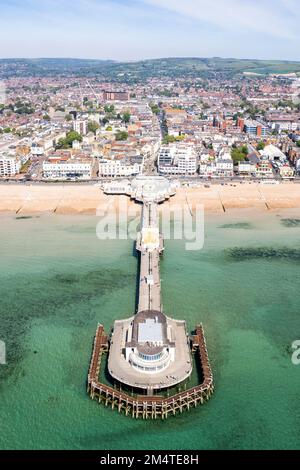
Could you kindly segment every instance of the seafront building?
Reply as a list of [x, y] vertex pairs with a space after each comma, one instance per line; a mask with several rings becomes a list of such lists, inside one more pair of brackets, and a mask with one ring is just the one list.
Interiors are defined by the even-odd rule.
[[124, 177], [135, 176], [141, 174], [143, 169], [143, 158], [138, 162], [133, 158], [126, 158], [121, 159], [99, 159], [99, 176], [104, 177]]
[[16, 156], [13, 154], [6, 153], [2, 153], [1, 155], [0, 153], [0, 176], [3, 177], [7, 176], [8, 177], [14, 176], [20, 173], [21, 168], [22, 164], [20, 158]]
[[183, 144], [174, 144], [167, 146], [162, 146], [159, 152], [158, 159], [158, 170], [160, 174], [165, 175], [192, 175], [196, 174], [198, 167], [198, 157], [195, 150], [194, 146]]
[[61, 156], [53, 154], [53, 157], [49, 156], [48, 160], [43, 162], [43, 178], [49, 180], [87, 180], [91, 179], [92, 175], [92, 163], [91, 158], [78, 157]]

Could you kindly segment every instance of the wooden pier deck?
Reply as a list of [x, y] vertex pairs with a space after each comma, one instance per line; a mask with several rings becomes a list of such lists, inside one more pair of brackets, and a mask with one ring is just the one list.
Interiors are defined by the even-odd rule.
[[191, 337], [191, 346], [192, 352], [196, 355], [195, 359], [201, 367], [203, 372], [203, 382], [196, 386], [183, 391], [169, 397], [157, 396], [145, 396], [143, 395], [135, 397], [100, 382], [100, 373], [102, 354], [109, 351], [109, 338], [105, 333], [102, 325], [98, 325], [96, 333], [88, 377], [87, 390], [91, 398], [112, 408], [125, 413], [126, 416], [132, 416], [132, 418], [153, 419], [167, 419], [169, 415], [173, 415], [203, 404], [209, 400], [214, 391], [213, 376], [209, 361], [204, 332], [202, 325], [197, 326], [195, 335]]

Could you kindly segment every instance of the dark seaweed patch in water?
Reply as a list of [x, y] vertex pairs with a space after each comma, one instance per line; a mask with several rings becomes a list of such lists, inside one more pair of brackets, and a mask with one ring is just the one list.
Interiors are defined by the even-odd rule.
[[7, 357], [7, 366], [0, 368], [0, 380], [10, 375], [21, 360], [26, 351], [25, 336], [28, 331], [33, 320], [41, 318], [45, 319], [50, 318], [56, 319], [62, 324], [67, 324], [78, 327], [84, 326], [95, 317], [95, 312], [90, 302], [99, 299], [115, 290], [125, 288], [130, 281], [134, 286], [135, 275], [116, 269], [98, 269], [89, 272], [73, 274], [68, 272], [51, 274], [46, 276], [34, 275], [28, 280], [25, 276], [19, 275], [3, 280], [1, 287], [0, 313], [1, 325], [0, 339], [6, 343]]
[[275, 249], [275, 248], [264, 247], [254, 248], [236, 248], [238, 247], [226, 250], [228, 257], [233, 260], [237, 261], [241, 261], [255, 259], [269, 259], [295, 261], [300, 261], [300, 249], [296, 249], [284, 247]]
[[281, 223], [284, 227], [291, 228], [295, 228], [300, 227], [300, 219], [286, 218], [285, 219], [281, 219]]
[[245, 223], [239, 223], [225, 224], [218, 227], [218, 228], [225, 229], [253, 229], [253, 226], [249, 223], [243, 222]]
[[55, 276], [54, 279], [60, 283], [65, 284], [73, 284], [77, 282], [78, 282], [78, 278], [76, 275], [70, 274], [59, 274]]

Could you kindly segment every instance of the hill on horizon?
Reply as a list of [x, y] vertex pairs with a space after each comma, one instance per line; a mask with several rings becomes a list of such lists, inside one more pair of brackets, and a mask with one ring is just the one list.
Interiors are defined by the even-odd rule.
[[297, 73], [300, 77], [300, 61], [241, 59], [213, 57], [209, 58], [185, 57], [173, 57], [122, 62], [111, 60], [65, 58], [42, 58], [30, 59], [22, 58], [0, 59], [0, 78], [40, 76], [67, 75], [81, 76], [90, 75], [104, 76], [111, 80], [140, 81], [150, 77], [204, 77], [208, 78], [216, 76], [230, 77], [247, 72], [260, 75]]

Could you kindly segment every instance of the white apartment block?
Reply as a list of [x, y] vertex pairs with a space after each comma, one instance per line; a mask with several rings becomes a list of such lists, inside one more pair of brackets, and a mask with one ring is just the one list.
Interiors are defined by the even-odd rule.
[[200, 164], [200, 168], [199, 172], [201, 177], [208, 178], [215, 177], [217, 172], [216, 165], [215, 161], [211, 161], [209, 162], [204, 162]]
[[198, 159], [195, 151], [193, 146], [189, 146], [184, 144], [177, 144], [173, 145], [167, 146], [162, 146], [159, 153], [158, 160], [158, 170], [160, 174], [169, 175], [178, 175], [183, 174], [192, 175], [196, 173], [198, 168]]
[[232, 158], [230, 152], [225, 148], [224, 148], [219, 152], [219, 156], [216, 160], [216, 171], [218, 176], [228, 177], [232, 177], [233, 175], [233, 166], [234, 166]]
[[51, 180], [68, 180], [72, 179], [81, 180], [87, 180], [91, 179], [92, 175], [92, 161], [87, 161], [70, 159], [66, 161], [61, 161], [51, 162], [47, 161], [43, 163], [43, 178]]
[[82, 120], [75, 120], [73, 123], [73, 130], [77, 132], [82, 135], [86, 135], [87, 133], [87, 122]]
[[250, 175], [256, 173], [257, 169], [256, 165], [252, 163], [249, 161], [240, 161], [242, 162], [238, 162], [238, 173], [241, 175]]
[[20, 172], [21, 168], [21, 162], [19, 158], [13, 155], [6, 154], [2, 154], [1, 156], [0, 154], [0, 177], [7, 176], [14, 176]]
[[230, 177], [234, 176], [233, 175], [233, 161], [231, 160], [217, 159], [216, 162], [216, 170], [219, 176]]
[[135, 163], [131, 163], [124, 160], [99, 160], [99, 176], [104, 177], [115, 177], [122, 176], [122, 177], [138, 175], [138, 174], [142, 173], [142, 165]]

